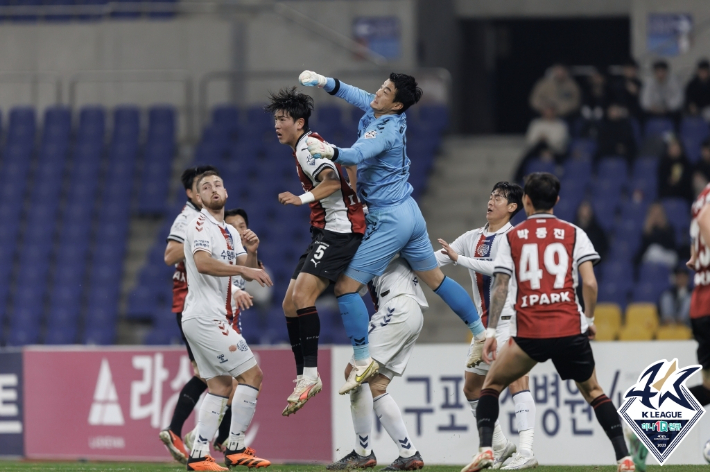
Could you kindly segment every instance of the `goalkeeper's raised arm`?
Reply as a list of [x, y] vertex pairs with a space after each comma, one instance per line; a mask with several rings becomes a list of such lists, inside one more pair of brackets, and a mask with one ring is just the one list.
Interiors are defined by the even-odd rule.
[[343, 99], [349, 103], [365, 111], [371, 110], [371, 103], [375, 98], [375, 94], [372, 94], [353, 86], [344, 83], [334, 78], [329, 78], [311, 71], [306, 70], [301, 73], [299, 77], [300, 84], [306, 86], [315, 86], [323, 89], [330, 94]]

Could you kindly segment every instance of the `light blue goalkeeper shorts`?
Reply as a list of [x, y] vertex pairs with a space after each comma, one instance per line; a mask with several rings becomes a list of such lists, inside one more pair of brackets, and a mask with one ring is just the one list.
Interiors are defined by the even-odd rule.
[[428, 234], [425, 221], [415, 200], [410, 197], [398, 205], [384, 208], [370, 209], [366, 218], [367, 228], [361, 244], [345, 272], [345, 275], [361, 283], [366, 284], [374, 277], [382, 275], [392, 258], [399, 253], [415, 271], [426, 271], [436, 268], [438, 264]]

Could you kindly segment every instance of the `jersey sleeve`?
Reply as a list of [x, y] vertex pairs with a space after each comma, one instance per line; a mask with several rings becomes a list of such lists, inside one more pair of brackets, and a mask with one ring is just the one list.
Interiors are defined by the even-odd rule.
[[495, 263], [492, 259], [488, 258], [475, 258], [463, 256], [459, 256], [457, 261], [457, 265], [464, 267], [486, 276], [492, 276], [494, 273]]
[[343, 99], [349, 103], [365, 111], [370, 111], [370, 104], [374, 98], [374, 95], [356, 87], [346, 84], [335, 78], [329, 79], [324, 89], [331, 95], [333, 95]]
[[172, 225], [168, 236], [166, 241], [175, 241], [179, 243], [184, 243], [186, 236], [186, 231], [188, 222], [185, 214], [182, 213], [177, 216]]
[[512, 256], [509, 238], [511, 236], [507, 235], [501, 240], [494, 263], [493, 274], [504, 274], [513, 277], [514, 273], [514, 263]]
[[337, 155], [332, 159], [342, 165], [356, 165], [365, 160], [378, 156], [393, 146], [397, 139], [396, 130], [396, 125], [392, 119], [383, 124], [385, 125], [372, 130], [366, 131], [355, 143], [351, 148], [336, 148]]
[[324, 169], [332, 169], [338, 175], [337, 169], [334, 163], [327, 159], [321, 158], [314, 158], [305, 147], [298, 150], [296, 154], [297, 159], [304, 173], [309, 178], [317, 185], [317, 177]]
[[[457, 264], [460, 264], [461, 259], [465, 253], [465, 240], [470, 232], [467, 232], [460, 236], [455, 239], [450, 245], [450, 246], [459, 256]], [[448, 255], [443, 254], [441, 250], [434, 251], [439, 266], [443, 266], [445, 265], [452, 264], [454, 261], [450, 259]]]
[[575, 227], [576, 234], [575, 247], [574, 245], [573, 257], [576, 265], [578, 266], [587, 261], [591, 261], [595, 266], [600, 260], [600, 256], [596, 251], [588, 236], [581, 228]]
[[204, 228], [204, 224], [198, 225], [199, 221], [204, 221], [197, 217], [194, 221], [190, 222], [187, 226], [185, 242], [185, 256], [194, 254], [198, 251], [204, 251], [212, 254], [212, 241], [208, 232]]

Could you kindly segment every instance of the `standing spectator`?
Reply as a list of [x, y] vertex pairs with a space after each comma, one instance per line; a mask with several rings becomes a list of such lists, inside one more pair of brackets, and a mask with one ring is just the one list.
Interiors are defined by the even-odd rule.
[[691, 295], [689, 284], [690, 278], [687, 270], [683, 265], [676, 268], [673, 278], [673, 285], [662, 293], [659, 303], [659, 311], [661, 315], [661, 323], [665, 325], [670, 324], [681, 324], [690, 325], [689, 318]]
[[609, 248], [608, 238], [603, 229], [599, 224], [594, 213], [594, 211], [590, 203], [585, 200], [580, 205], [577, 211], [576, 219], [574, 224], [581, 228], [588, 236], [593, 246], [600, 256], [603, 261]]
[[567, 144], [569, 136], [567, 124], [557, 116], [556, 109], [553, 104], [549, 103], [543, 107], [542, 116], [531, 121], [526, 134], [526, 140], [527, 150], [514, 176], [516, 182], [522, 182], [525, 174], [528, 163], [535, 158], [539, 158], [547, 162], [559, 162], [566, 151]]
[[638, 66], [634, 60], [630, 60], [622, 67], [622, 75], [613, 82], [612, 88], [612, 92], [616, 101], [621, 104], [627, 109], [630, 116], [640, 119], [643, 114], [640, 105], [640, 92], [642, 87], [642, 83], [638, 76]]
[[679, 113], [683, 103], [683, 92], [678, 82], [670, 73], [668, 63], [663, 60], [653, 63], [653, 73], [651, 77], [647, 78], [644, 82], [641, 94], [641, 106], [646, 113], [652, 116], [661, 117], [668, 117], [677, 121], [679, 117]]
[[596, 69], [588, 77], [583, 96], [583, 103], [580, 112], [585, 121], [582, 131], [582, 136], [596, 137], [600, 126], [604, 117], [605, 110], [608, 105], [610, 95], [606, 77]]
[[701, 115], [705, 120], [710, 120], [710, 64], [706, 58], [698, 62], [695, 76], [692, 79], [686, 86], [685, 95], [685, 107], [687, 112], [692, 115]]
[[681, 144], [674, 136], [668, 139], [665, 151], [660, 160], [658, 171], [658, 194], [659, 198], [682, 198], [687, 199], [691, 203], [693, 199], [692, 182], [692, 165], [686, 156]]
[[577, 111], [580, 105], [580, 90], [578, 85], [570, 76], [567, 68], [560, 64], [556, 64], [549, 69], [546, 75], [537, 82], [534, 87], [530, 97], [530, 106], [535, 110], [542, 114], [545, 108], [552, 104], [556, 110], [558, 115], [565, 118]]
[[674, 231], [668, 220], [663, 206], [659, 203], [654, 203], [649, 208], [645, 222], [642, 237], [642, 245], [635, 257], [634, 261], [636, 266], [643, 262], [655, 263], [662, 264], [670, 268], [676, 267], [678, 260], [678, 254], [676, 248]]
[[617, 103], [612, 103], [607, 110], [606, 118], [602, 123], [599, 130], [598, 139], [598, 149], [596, 157], [597, 160], [607, 156], [618, 156], [626, 158], [627, 162], [631, 165], [636, 156], [637, 145], [632, 124], [627, 115], [627, 110]]

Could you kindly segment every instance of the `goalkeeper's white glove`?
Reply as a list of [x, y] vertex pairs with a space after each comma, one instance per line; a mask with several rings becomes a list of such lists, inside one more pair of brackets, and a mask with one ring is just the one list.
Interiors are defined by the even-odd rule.
[[309, 70], [304, 70], [299, 76], [299, 81], [301, 85], [308, 86], [316, 86], [322, 88], [327, 84], [327, 78], [321, 75]]
[[331, 160], [333, 159], [336, 152], [333, 146], [325, 142], [313, 137], [309, 137], [306, 142], [307, 148], [311, 155], [315, 158], [323, 158]]

